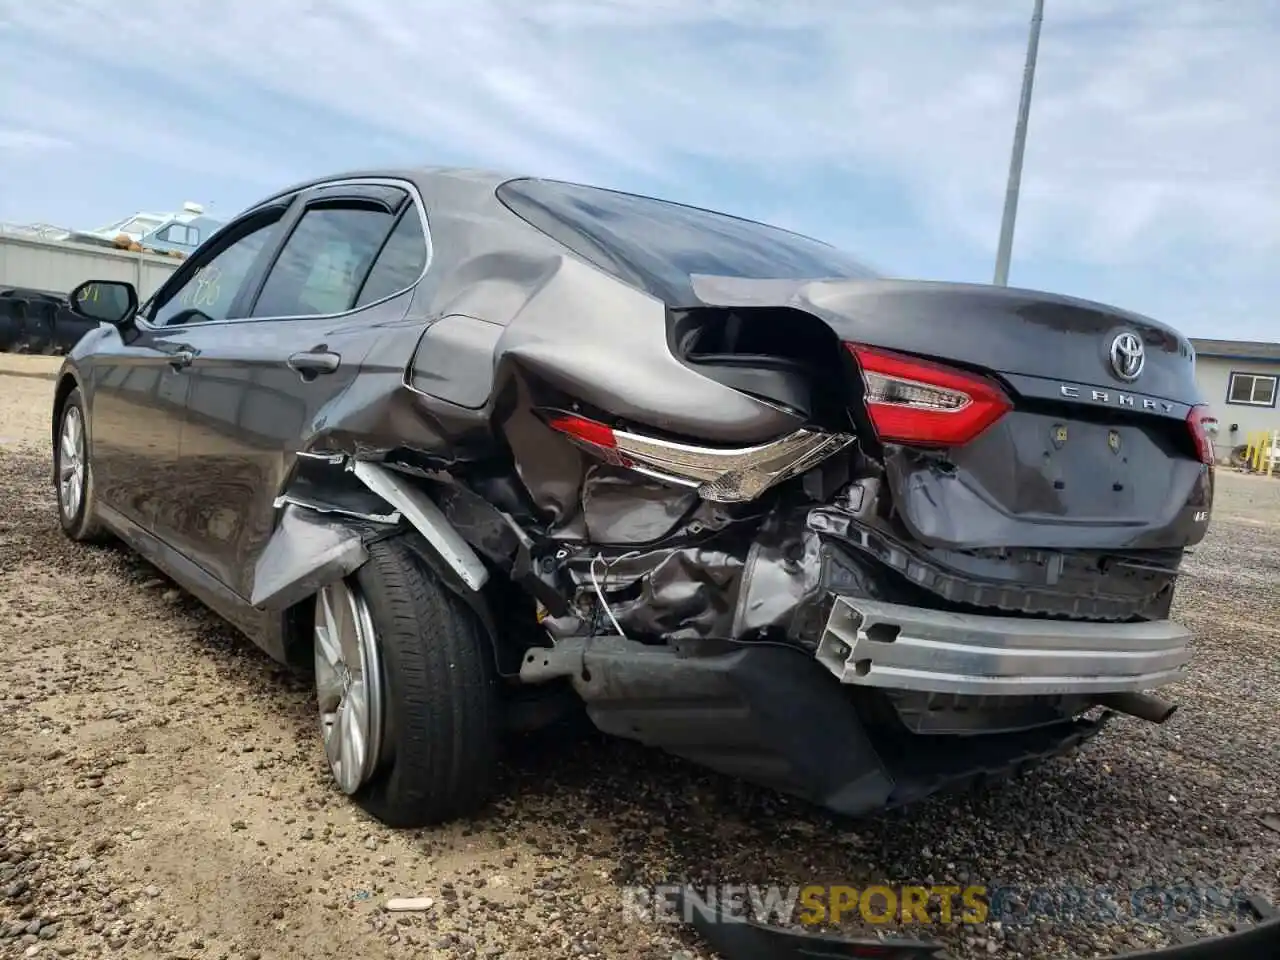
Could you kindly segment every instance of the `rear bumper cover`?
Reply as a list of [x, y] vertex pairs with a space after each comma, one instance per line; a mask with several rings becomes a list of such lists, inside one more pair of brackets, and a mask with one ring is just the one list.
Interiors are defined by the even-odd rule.
[[884, 689], [966, 695], [1084, 695], [1155, 689], [1182, 678], [1191, 655], [1189, 630], [1171, 621], [1102, 624], [1031, 618], [963, 614], [839, 596], [830, 613], [816, 655], [818, 661], [844, 684]]
[[864, 723], [854, 691], [834, 681], [809, 653], [780, 645], [744, 643], [727, 652], [695, 655], [678, 647], [649, 645], [619, 637], [567, 638], [552, 647], [528, 650], [519, 675], [528, 684], [566, 677], [583, 701], [594, 724], [605, 733], [640, 741], [724, 773], [809, 800], [843, 815], [857, 816], [918, 801], [931, 794], [1018, 775], [1041, 762], [1085, 742], [1100, 731], [1110, 715], [1070, 719], [1019, 732], [967, 736], [917, 735]]

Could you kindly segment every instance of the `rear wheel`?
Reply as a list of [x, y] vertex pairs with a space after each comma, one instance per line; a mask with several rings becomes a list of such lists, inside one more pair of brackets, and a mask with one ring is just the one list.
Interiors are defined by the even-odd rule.
[[103, 532], [94, 515], [94, 490], [84, 407], [81, 393], [77, 387], [68, 395], [62, 407], [54, 453], [54, 466], [60, 525], [69, 538], [78, 542], [92, 542], [100, 539]]
[[491, 650], [475, 617], [402, 542], [391, 540], [369, 544], [369, 561], [349, 579], [327, 586], [317, 595], [315, 614], [315, 672], [321, 728], [327, 760], [336, 784], [376, 818], [392, 827], [422, 826], [464, 816], [481, 808], [490, 796], [497, 765], [499, 708]]

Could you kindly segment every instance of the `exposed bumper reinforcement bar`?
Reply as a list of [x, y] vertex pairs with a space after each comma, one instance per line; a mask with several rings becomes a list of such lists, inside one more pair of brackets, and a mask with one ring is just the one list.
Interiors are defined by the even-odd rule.
[[1097, 623], [962, 614], [840, 596], [831, 611], [815, 657], [844, 684], [899, 690], [970, 695], [1034, 695], [1095, 694], [1153, 689], [1180, 679], [1190, 658], [1190, 631], [1175, 622]]

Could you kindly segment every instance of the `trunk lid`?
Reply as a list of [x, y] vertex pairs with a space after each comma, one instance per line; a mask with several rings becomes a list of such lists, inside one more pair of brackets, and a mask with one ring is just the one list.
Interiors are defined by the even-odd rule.
[[[1053, 294], [981, 285], [906, 281], [777, 281], [695, 276], [692, 287], [706, 305], [720, 307], [786, 306], [820, 317], [842, 341], [933, 362], [995, 382], [1012, 407], [972, 440], [951, 446], [883, 439], [881, 452], [897, 512], [913, 537], [928, 546], [950, 548], [1020, 547], [1125, 550], [1183, 547], [1204, 538], [1212, 496], [1212, 469], [1204, 463], [1189, 418], [1201, 399], [1194, 377], [1194, 353], [1188, 340], [1158, 321], [1100, 304]], [[857, 389], [852, 409], [865, 414], [862, 391]]]
[[[868, 344], [1016, 377], [1030, 390], [1052, 396], [1060, 385], [1091, 388], [1080, 392], [1080, 402], [1104, 407], [1117, 405], [1120, 393], [1190, 405], [1200, 402], [1194, 376], [1194, 354], [1190, 343], [1173, 329], [1150, 318], [1089, 301], [1054, 294], [985, 285], [924, 281], [875, 280], [857, 281], [780, 281], [697, 276], [693, 283], [695, 294], [708, 306], [791, 306], [822, 317], [843, 341]], [[1128, 331], [1140, 335], [1146, 358], [1138, 378], [1129, 382], [1117, 376], [1110, 363], [1110, 348], [1115, 337]], [[1094, 400], [1093, 388], [1114, 394], [1106, 399]]]

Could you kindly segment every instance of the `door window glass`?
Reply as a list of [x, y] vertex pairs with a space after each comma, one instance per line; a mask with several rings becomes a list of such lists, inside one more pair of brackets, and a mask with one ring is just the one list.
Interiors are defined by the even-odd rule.
[[418, 280], [426, 264], [427, 250], [421, 218], [416, 208], [411, 205], [405, 212], [380, 253], [357, 298], [356, 306], [362, 306], [404, 290]]
[[252, 312], [258, 317], [297, 317], [340, 313], [351, 309], [360, 288], [392, 225], [393, 215], [381, 209], [346, 207], [325, 207], [308, 210], [301, 218], [267, 277], [264, 287]]
[[160, 326], [227, 319], [231, 306], [238, 291], [252, 267], [257, 256], [273, 233], [276, 225], [274, 221], [258, 228], [237, 240], [200, 266], [196, 271], [177, 291], [158, 307], [150, 322]]

